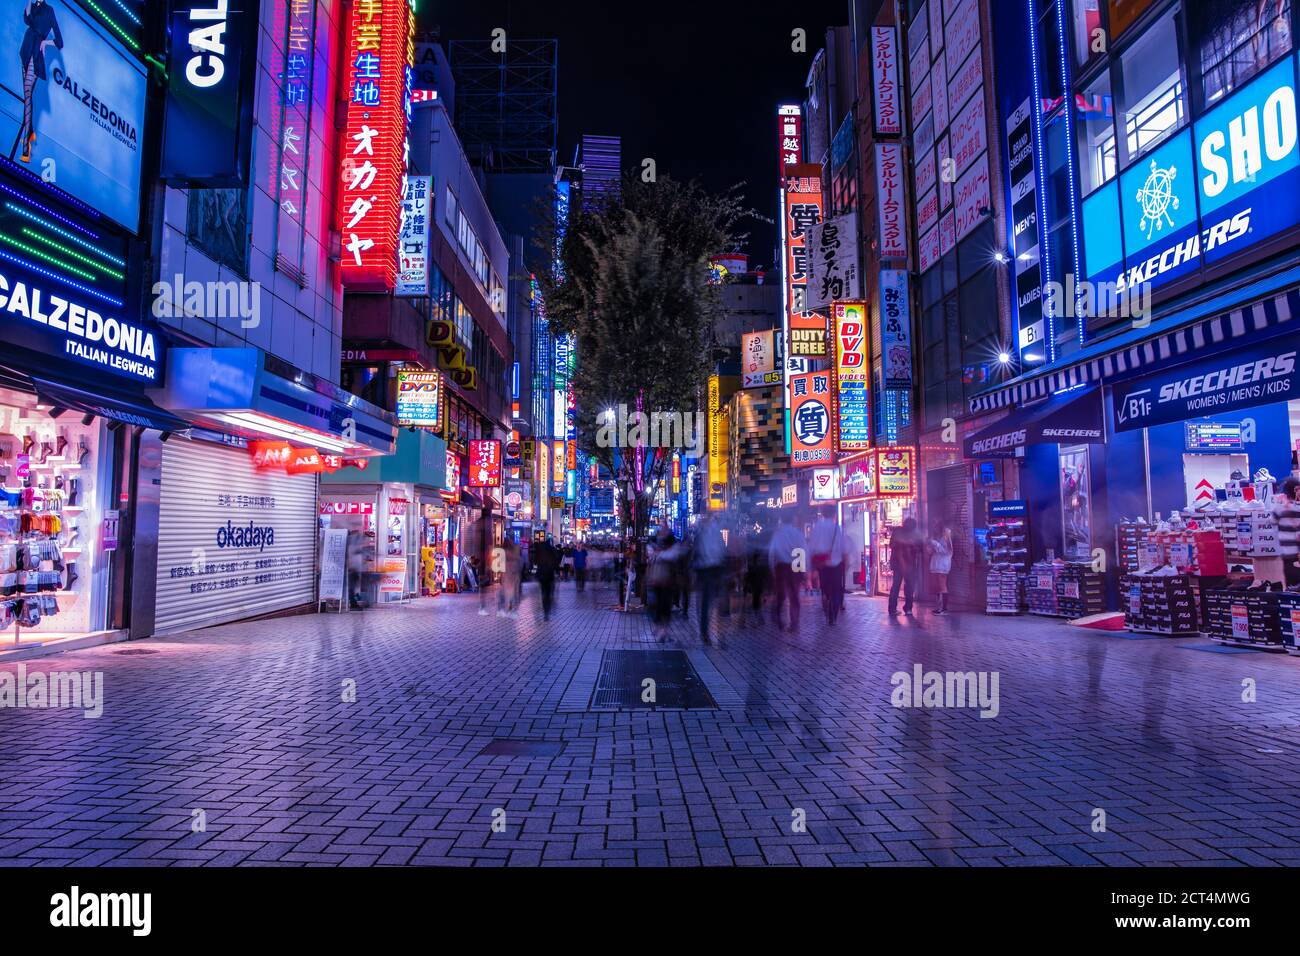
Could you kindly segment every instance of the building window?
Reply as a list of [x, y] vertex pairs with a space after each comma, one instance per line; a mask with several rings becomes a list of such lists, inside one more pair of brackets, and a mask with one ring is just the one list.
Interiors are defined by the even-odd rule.
[[1075, 57], [1075, 63], [1082, 67], [1105, 51], [1107, 44], [1101, 20], [1100, 0], [1074, 0], [1069, 5]]
[[445, 220], [448, 225], [453, 227], [457, 224], [458, 212], [458, 206], [456, 197], [449, 185], [445, 191]]
[[1107, 73], [1103, 73], [1076, 96], [1076, 109], [1075, 124], [1078, 143], [1077, 147], [1081, 174], [1081, 192], [1085, 195], [1113, 178], [1117, 171], [1117, 148], [1114, 125], [1114, 111], [1110, 78]]
[[1208, 107], [1238, 88], [1293, 47], [1290, 23], [1290, 0], [1262, 0], [1258, 3], [1239, 0], [1203, 0], [1188, 5], [1189, 28], [1198, 55], [1202, 78], [1200, 87], [1202, 108]]
[[[1108, 0], [1108, 18], [1111, 39], [1117, 38], [1148, 8], [1153, 4], [1154, 0]], [[1193, 3], [1200, 0], [1192, 0]]]
[[1063, 97], [1061, 57], [1062, 47], [1056, 8], [1054, 4], [1045, 3], [1039, 17], [1038, 25], [1039, 73], [1045, 110], [1053, 108]]
[[1172, 132], [1182, 126], [1186, 117], [1185, 91], [1180, 64], [1178, 33], [1175, 18], [1176, 11], [1172, 10], [1154, 24], [1122, 54], [1120, 64], [1122, 109], [1121, 118], [1125, 165], [1168, 137]]

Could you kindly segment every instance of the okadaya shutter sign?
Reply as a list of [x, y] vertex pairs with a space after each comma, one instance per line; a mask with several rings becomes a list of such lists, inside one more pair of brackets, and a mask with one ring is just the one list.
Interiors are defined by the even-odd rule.
[[155, 633], [167, 633], [232, 621], [315, 602], [316, 593], [317, 479], [316, 474], [289, 475], [275, 468], [256, 468], [250, 451], [174, 437], [163, 445], [159, 522]]
[[173, 0], [171, 5], [168, 83], [160, 177], [197, 186], [230, 187], [248, 184], [257, 42], [258, 3], [246, 0]]

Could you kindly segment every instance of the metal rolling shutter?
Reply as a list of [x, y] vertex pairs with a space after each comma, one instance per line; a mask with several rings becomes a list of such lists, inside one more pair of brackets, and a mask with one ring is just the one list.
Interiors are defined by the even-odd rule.
[[249, 452], [177, 437], [163, 444], [155, 623], [155, 633], [166, 633], [232, 621], [314, 602], [316, 595], [317, 477], [255, 469]]

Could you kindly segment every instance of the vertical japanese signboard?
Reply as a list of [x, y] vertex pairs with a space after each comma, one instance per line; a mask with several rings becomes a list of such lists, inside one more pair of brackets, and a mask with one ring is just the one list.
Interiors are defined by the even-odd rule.
[[343, 64], [344, 90], [348, 107], [342, 142], [339, 196], [339, 223], [342, 240], [341, 276], [345, 286], [362, 290], [391, 291], [395, 283], [398, 232], [405, 171], [406, 138], [410, 117], [414, 18], [407, 0], [355, 0], [346, 14], [346, 58]]
[[840, 451], [855, 451], [870, 448], [869, 389], [866, 338], [866, 303], [859, 302], [836, 302], [833, 309], [835, 356], [835, 378], [833, 396], [834, 447]]
[[302, 269], [306, 231], [305, 217], [311, 191], [320, 192], [320, 183], [308, 183], [308, 171], [311, 160], [313, 88], [316, 76], [328, 73], [330, 53], [329, 44], [316, 45], [316, 0], [277, 0], [269, 33], [280, 61], [271, 119], [272, 142], [267, 152], [271, 168], [266, 171], [265, 189], [277, 202], [274, 250], [277, 261], [295, 270]]
[[469, 472], [467, 487], [501, 487], [501, 441], [493, 439], [474, 439], [469, 442], [468, 468]]
[[[808, 261], [810, 230], [822, 221], [821, 167], [817, 165], [800, 165], [786, 168], [784, 228], [786, 303], [792, 345], [796, 330], [820, 330], [824, 339], [826, 324], [825, 318], [810, 311], [808, 300], [809, 266]], [[786, 354], [799, 355], [799, 350], [791, 347]]]
[[871, 29], [875, 132], [878, 135], [899, 135], [902, 131], [902, 118], [898, 77], [898, 53], [895, 29], [889, 26], [878, 26]]
[[834, 463], [833, 440], [831, 422], [831, 371], [801, 373], [789, 377], [792, 440], [791, 463], [792, 467], [825, 466]]
[[908, 272], [900, 270], [880, 270], [880, 298], [881, 320], [879, 326], [878, 352], [882, 361], [885, 389], [910, 389], [913, 381], [913, 367], [910, 334], [911, 329]]
[[725, 489], [728, 478], [728, 441], [721, 412], [720, 377], [715, 374], [708, 377], [708, 448], [709, 509], [723, 509], [725, 502]]
[[855, 300], [863, 297], [859, 256], [857, 213], [853, 212], [840, 217], [829, 219], [812, 228], [810, 235], [808, 307], [812, 309], [829, 309], [832, 302], [842, 300]]
[[907, 255], [905, 212], [903, 149], [899, 143], [876, 143], [876, 179], [878, 204], [879, 254], [881, 258], [905, 259]]
[[802, 155], [802, 114], [801, 107], [797, 105], [783, 105], [778, 108], [779, 153], [780, 175], [785, 176], [785, 166], [800, 164]]
[[776, 360], [774, 334], [772, 330], [743, 333], [741, 351], [742, 373], [742, 384], [744, 388], [760, 387], [780, 383], [780, 374], [776, 370]]
[[429, 176], [408, 176], [401, 211], [401, 225], [399, 233], [398, 266], [395, 295], [423, 297], [429, 295], [429, 218], [433, 179]]

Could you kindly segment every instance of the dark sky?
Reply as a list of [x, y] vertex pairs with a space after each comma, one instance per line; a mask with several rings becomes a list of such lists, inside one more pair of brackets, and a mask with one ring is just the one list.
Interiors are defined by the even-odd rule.
[[[743, 180], [747, 204], [769, 218], [775, 218], [778, 181], [775, 108], [780, 101], [799, 101], [813, 55], [823, 46], [826, 27], [848, 23], [847, 0], [799, 0], [786, 4], [661, 0], [528, 0], [422, 0], [420, 23], [441, 26], [443, 39], [488, 39], [496, 26], [519, 38], [552, 37], [559, 39], [559, 162], [569, 164], [582, 132], [622, 136], [624, 166], [640, 169], [642, 157], [654, 157], [659, 173], [682, 179], [697, 178], [718, 191]], [[748, 246], [752, 266], [772, 267], [775, 226], [754, 221]], [[791, 31], [798, 26], [807, 31], [807, 53], [791, 52]]]

